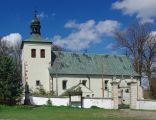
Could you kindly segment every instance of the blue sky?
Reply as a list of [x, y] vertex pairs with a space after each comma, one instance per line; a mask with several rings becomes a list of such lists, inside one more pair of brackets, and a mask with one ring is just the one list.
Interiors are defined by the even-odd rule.
[[28, 38], [30, 35], [30, 23], [33, 18], [34, 10], [38, 10], [38, 16], [41, 22], [42, 27], [41, 32], [43, 37], [53, 41], [54, 43], [71, 50], [78, 51], [83, 51], [87, 49], [89, 52], [111, 54], [122, 54], [122, 50], [111, 49], [115, 43], [113, 32], [119, 29], [123, 29], [131, 22], [137, 19], [142, 22], [148, 22], [152, 24], [154, 31], [155, 27], [155, 22], [156, 12], [152, 12], [156, 10], [156, 0], [122, 0], [124, 1], [118, 0], [11, 0], [0, 0], [1, 7], [0, 8], [0, 13], [1, 17], [0, 22], [0, 35], [6, 39], [12, 40], [12, 44], [15, 41]]

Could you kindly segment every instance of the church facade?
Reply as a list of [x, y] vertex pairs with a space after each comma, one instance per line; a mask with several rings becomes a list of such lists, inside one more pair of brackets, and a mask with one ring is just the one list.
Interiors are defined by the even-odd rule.
[[41, 85], [46, 92], [52, 92], [56, 96], [68, 96], [69, 91], [76, 91], [80, 90], [83, 97], [94, 98], [112, 98], [113, 94], [112, 89], [112, 82], [115, 81], [119, 82], [117, 91], [119, 96], [119, 102], [126, 104], [130, 104], [130, 88], [129, 83], [135, 80], [137, 83], [137, 95], [138, 99], [143, 98], [142, 93], [142, 89], [139, 80], [140, 76], [135, 72], [130, 62], [129, 58], [123, 55], [108, 55], [88, 53], [73, 52], [57, 51], [52, 51], [52, 42], [47, 40], [43, 39], [40, 34], [40, 27], [41, 29], [40, 23], [38, 19], [35, 14], [34, 19], [31, 24], [31, 28], [32, 30], [30, 38], [22, 41], [21, 50], [22, 48], [22, 75], [23, 83], [28, 83], [30, 89], [35, 92]]

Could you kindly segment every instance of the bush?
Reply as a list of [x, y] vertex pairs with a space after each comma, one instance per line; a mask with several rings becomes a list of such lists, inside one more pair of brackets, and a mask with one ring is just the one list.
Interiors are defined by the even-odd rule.
[[50, 106], [52, 106], [52, 102], [49, 98], [47, 101], [47, 105]]
[[31, 95], [41, 96], [46, 95], [48, 94], [46, 92], [42, 85], [38, 86], [40, 87], [37, 87], [35, 91], [31, 91]]
[[95, 106], [91, 106], [92, 109], [97, 109], [98, 108], [99, 110], [100, 107]]
[[45, 90], [41, 84], [39, 87], [38, 86], [34, 92], [31, 88], [29, 91], [30, 91], [30, 95], [33, 96], [35, 96], [42, 97], [40, 96], [45, 97], [53, 96], [55, 93], [53, 91], [47, 92]]

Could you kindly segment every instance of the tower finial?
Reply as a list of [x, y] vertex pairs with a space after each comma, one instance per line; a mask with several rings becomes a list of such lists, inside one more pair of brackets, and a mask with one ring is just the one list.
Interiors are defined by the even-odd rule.
[[34, 17], [37, 17], [37, 10], [35, 10], [34, 13]]

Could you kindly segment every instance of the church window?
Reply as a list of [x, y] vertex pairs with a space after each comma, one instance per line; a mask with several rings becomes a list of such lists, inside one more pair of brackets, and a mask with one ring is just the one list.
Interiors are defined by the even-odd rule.
[[31, 49], [31, 57], [34, 58], [36, 57], [36, 49]]
[[63, 80], [62, 83], [62, 89], [65, 90], [67, 89], [67, 80]]
[[40, 53], [40, 57], [43, 58], [45, 58], [45, 49], [41, 49]]
[[129, 89], [126, 89], [125, 92], [128, 93], [129, 93]]
[[36, 80], [36, 86], [40, 86], [40, 81], [38, 80]]
[[89, 98], [90, 96], [91, 95], [87, 95], [85, 96]]
[[85, 86], [86, 86], [87, 80], [82, 80], [82, 84]]
[[108, 90], [108, 80], [105, 80], [105, 90]]

